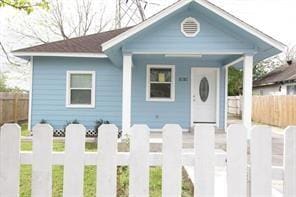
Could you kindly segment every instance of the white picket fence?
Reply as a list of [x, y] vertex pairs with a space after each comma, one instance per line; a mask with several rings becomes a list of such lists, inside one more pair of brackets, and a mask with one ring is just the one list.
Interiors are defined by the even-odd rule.
[[250, 166], [247, 161], [247, 130], [241, 125], [231, 125], [227, 132], [227, 153], [215, 153], [215, 130], [213, 126], [201, 125], [194, 127], [194, 141], [195, 145], [194, 152], [182, 152], [182, 130], [179, 125], [169, 124], [163, 128], [163, 141], [162, 152], [149, 152], [149, 128], [144, 125], [134, 125], [130, 131], [130, 152], [117, 152], [117, 127], [111, 124], [101, 126], [98, 132], [98, 152], [85, 152], [85, 126], [76, 124], [70, 125], [66, 128], [65, 152], [52, 152], [53, 144], [53, 130], [51, 126], [46, 124], [38, 124], [33, 129], [33, 152], [20, 151], [20, 127], [15, 124], [6, 124], [1, 127], [0, 140], [0, 196], [19, 196], [19, 188], [20, 164], [32, 164], [32, 197], [48, 197], [52, 195], [52, 165], [64, 165], [63, 192], [63, 197], [83, 196], [84, 165], [97, 165], [97, 196], [116, 196], [116, 187], [117, 166], [129, 166], [129, 195], [135, 197], [149, 196], [149, 166], [162, 166], [162, 196], [181, 196], [182, 166], [194, 166], [195, 173], [194, 188], [194, 196], [203, 197], [214, 196], [214, 186], [215, 166], [227, 166], [227, 188], [229, 197], [247, 196], [248, 170], [251, 184], [249, 193], [253, 196], [271, 196], [272, 186], [272, 179], [284, 180], [284, 197], [296, 197], [296, 127], [290, 127], [285, 130], [284, 164], [283, 168], [273, 168], [271, 159], [272, 155], [271, 132], [270, 127], [258, 126], [253, 128], [251, 132], [250, 149]]

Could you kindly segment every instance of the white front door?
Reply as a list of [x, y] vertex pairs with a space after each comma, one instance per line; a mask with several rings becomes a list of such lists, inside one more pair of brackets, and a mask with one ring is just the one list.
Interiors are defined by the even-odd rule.
[[192, 68], [191, 73], [192, 71], [191, 78], [191, 110], [192, 110], [191, 114], [192, 124], [204, 123], [209, 124], [216, 124], [216, 120], [217, 90], [217, 68]]

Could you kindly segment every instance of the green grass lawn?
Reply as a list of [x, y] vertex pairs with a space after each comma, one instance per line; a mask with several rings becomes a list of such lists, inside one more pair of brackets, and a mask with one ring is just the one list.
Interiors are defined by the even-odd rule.
[[31, 134], [31, 133], [28, 129], [28, 124], [26, 123], [24, 123], [20, 125], [21, 127], [21, 136], [30, 136]]
[[[84, 197], [91, 197], [95, 196], [96, 192], [96, 166], [85, 166], [84, 183]], [[20, 196], [25, 197], [31, 196], [31, 174], [32, 170], [31, 165], [21, 165], [20, 188]], [[150, 167], [150, 181], [149, 185], [150, 189], [150, 196], [155, 197], [161, 196], [161, 167]], [[117, 196], [128, 196], [128, 188], [129, 184], [128, 175], [129, 174], [128, 167], [118, 167], [117, 172]], [[53, 197], [62, 197], [63, 179], [63, 166], [53, 166]], [[183, 170], [182, 191], [182, 196], [186, 197], [193, 196], [193, 187], [191, 183], [188, 179], [185, 172]], [[54, 141], [53, 144], [53, 151], [64, 151], [64, 142]], [[21, 150], [26, 151], [32, 151], [32, 142], [21, 142]], [[85, 147], [86, 151], [96, 151], [97, 149], [96, 143], [87, 142]], [[26, 129], [26, 125], [22, 125], [22, 135], [27, 137], [31, 133]]]

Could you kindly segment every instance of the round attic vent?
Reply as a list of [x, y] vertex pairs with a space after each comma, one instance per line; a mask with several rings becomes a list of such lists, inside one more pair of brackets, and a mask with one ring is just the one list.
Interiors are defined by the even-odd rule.
[[194, 37], [199, 33], [200, 29], [200, 25], [198, 21], [195, 18], [189, 17], [185, 19], [184, 19], [181, 24], [181, 30], [183, 34], [187, 37]]

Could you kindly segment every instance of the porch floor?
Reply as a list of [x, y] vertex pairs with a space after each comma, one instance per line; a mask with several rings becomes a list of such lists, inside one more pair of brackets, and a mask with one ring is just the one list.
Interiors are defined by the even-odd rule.
[[[272, 127], [272, 162], [273, 166], [282, 166], [283, 164], [283, 149], [284, 137], [282, 129]], [[216, 149], [220, 149], [226, 151], [226, 134], [224, 130], [222, 129], [216, 129], [215, 136], [215, 147]], [[151, 150], [156, 152], [161, 150], [162, 137], [162, 133], [160, 132], [151, 132], [150, 136]], [[186, 149], [193, 149], [194, 147], [194, 133], [192, 132], [184, 132], [183, 135], [183, 148]], [[235, 121], [231, 121], [231, 124], [241, 122], [238, 120], [233, 120]]]
[[[215, 148], [218, 149], [226, 150], [226, 134], [223, 129], [216, 129], [215, 136]], [[150, 143], [152, 144], [151, 147], [152, 150], [150, 151], [160, 151], [161, 149], [162, 137], [162, 133], [160, 132], [151, 132], [150, 135]], [[186, 149], [193, 149], [194, 147], [194, 132], [184, 132], [183, 135], [183, 148]], [[158, 143], [159, 145], [159, 146], [157, 145]]]

